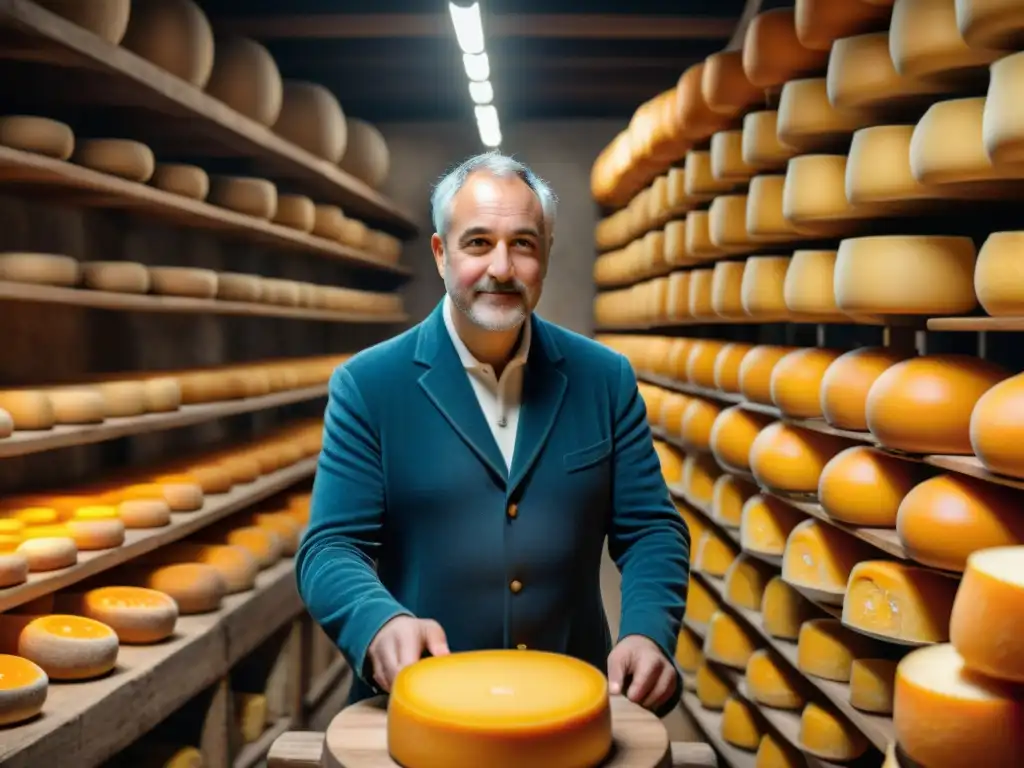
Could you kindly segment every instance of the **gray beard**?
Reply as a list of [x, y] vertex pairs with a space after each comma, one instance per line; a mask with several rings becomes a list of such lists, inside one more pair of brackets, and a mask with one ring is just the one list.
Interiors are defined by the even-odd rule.
[[[498, 332], [510, 331], [521, 326], [527, 317], [526, 305], [528, 293], [526, 286], [514, 278], [511, 283], [498, 283], [489, 277], [484, 277], [464, 294], [460, 292], [454, 276], [451, 271], [447, 254], [444, 256], [444, 281], [446, 291], [455, 306], [475, 325], [487, 331]], [[521, 302], [520, 306], [503, 314], [501, 319], [483, 316], [475, 307], [472, 298], [472, 294], [481, 291], [503, 292], [518, 295]]]

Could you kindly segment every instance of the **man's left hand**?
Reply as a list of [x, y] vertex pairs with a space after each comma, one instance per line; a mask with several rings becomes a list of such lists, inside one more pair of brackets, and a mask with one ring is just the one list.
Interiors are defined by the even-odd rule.
[[[650, 639], [641, 635], [629, 635], [621, 640], [614, 648], [608, 658], [609, 688], [612, 695], [625, 694], [629, 700], [651, 710], [655, 710], [674, 694], [677, 684], [677, 676], [675, 668], [658, 646]], [[631, 680], [627, 691], [623, 689], [627, 680]]]

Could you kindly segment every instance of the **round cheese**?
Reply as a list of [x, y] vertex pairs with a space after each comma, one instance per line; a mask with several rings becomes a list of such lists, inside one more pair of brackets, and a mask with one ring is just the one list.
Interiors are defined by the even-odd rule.
[[963, 571], [972, 552], [988, 548], [1024, 544], [1024, 521], [1019, 512], [1020, 494], [1012, 489], [966, 476], [951, 473], [938, 475], [919, 484], [905, 496], [899, 507], [896, 527], [902, 544], [913, 559], [926, 565], [951, 571]]
[[772, 372], [777, 364], [783, 357], [798, 348], [785, 346], [767, 345], [757, 345], [744, 356], [739, 372], [739, 383], [740, 391], [746, 399], [756, 403], [772, 405], [770, 385]]
[[777, 575], [766, 585], [761, 607], [761, 620], [764, 630], [773, 637], [788, 640], [797, 640], [803, 623], [821, 616], [820, 612], [813, 604], [785, 582]]
[[799, 250], [794, 252], [786, 272], [783, 287], [783, 298], [786, 306], [791, 312], [813, 316], [832, 317], [842, 318], [835, 299], [834, 274], [837, 252], [832, 250]]
[[217, 298], [225, 301], [256, 302], [262, 300], [264, 289], [264, 280], [258, 276], [238, 273], [222, 272], [217, 274]]
[[713, 245], [724, 253], [750, 248], [753, 242], [746, 228], [747, 195], [719, 195], [712, 202], [708, 212], [708, 223], [710, 238]]
[[721, 411], [717, 414], [709, 436], [708, 446], [717, 461], [726, 466], [746, 471], [750, 469], [750, 451], [758, 434], [774, 420], [769, 416], [745, 409], [737, 405]]
[[711, 293], [711, 307], [714, 313], [724, 318], [743, 318], [745, 313], [742, 303], [742, 282], [745, 266], [744, 262], [718, 261], [712, 270]]
[[792, 79], [783, 86], [779, 101], [777, 123], [777, 136], [780, 142], [799, 153], [818, 152], [841, 145], [847, 137], [859, 128], [871, 123], [870, 116], [856, 109], [835, 106], [829, 100], [826, 78]]
[[149, 267], [152, 292], [159, 294], [204, 299], [212, 299], [217, 295], [218, 274], [212, 270], [186, 267]]
[[150, 148], [138, 142], [121, 139], [83, 139], [77, 143], [71, 161], [88, 168], [136, 182], [146, 182], [153, 176], [155, 169], [155, 156]]
[[972, 411], [970, 419], [970, 440], [973, 451], [981, 462], [989, 471], [1017, 478], [1024, 477], [1024, 457], [1016, 442], [1021, 427], [1015, 409], [1021, 398], [1020, 392], [1024, 383], [1024, 377], [1016, 375], [996, 384], [985, 392], [978, 400]]
[[10, 654], [0, 654], [0, 726], [14, 725], [34, 718], [41, 712], [47, 698], [48, 684], [48, 677], [42, 668], [31, 660]]
[[758, 747], [764, 730], [760, 714], [750, 704], [734, 695], [730, 695], [723, 707], [721, 726], [721, 738], [728, 743], [746, 750], [753, 751]]
[[794, 675], [784, 664], [780, 663], [774, 654], [765, 649], [759, 649], [752, 654], [746, 667], [745, 678], [747, 690], [753, 699], [763, 705], [778, 709], [789, 710], [802, 709], [805, 703], [805, 699], [801, 692], [802, 685], [798, 676]]
[[893, 365], [878, 377], [869, 392], [866, 410], [867, 422], [872, 435], [886, 447], [911, 453], [925, 453], [970, 455], [973, 451], [970, 440], [971, 413], [977, 402], [986, 391], [1010, 375], [996, 364], [967, 355], [945, 354], [912, 358]]
[[956, 0], [956, 18], [959, 32], [968, 44], [975, 47], [993, 47], [1019, 49], [1024, 45], [1024, 11], [1015, 0]]
[[[913, 201], [941, 198], [947, 194], [944, 188], [925, 185], [914, 177], [910, 161], [912, 143], [915, 127], [911, 125], [880, 125], [860, 129], [854, 132], [846, 164], [845, 183], [846, 197], [853, 206], [869, 208], [872, 204], [891, 203], [890, 210], [898, 210], [900, 203], [906, 210]], [[949, 194], [957, 194], [958, 190], [953, 190]]]
[[757, 559], [741, 553], [730, 565], [724, 576], [725, 601], [728, 605], [756, 612], [760, 610], [764, 589], [775, 571], [772, 567]]
[[905, 355], [890, 349], [870, 347], [863, 347], [843, 354], [830, 364], [821, 381], [821, 414], [831, 426], [844, 430], [864, 431], [868, 429], [866, 411], [867, 398], [871, 387], [881, 374], [899, 362], [906, 359]]
[[40, 0], [38, 4], [80, 26], [92, 32], [113, 45], [119, 45], [127, 29], [131, 8], [131, 0], [93, 0], [84, 4], [78, 0]]
[[829, 102], [837, 107], [858, 109], [884, 105], [890, 107], [902, 102], [913, 104], [943, 92], [944, 86], [935, 82], [900, 75], [894, 65], [889, 48], [889, 32], [882, 31], [851, 36], [836, 40], [833, 44], [828, 62], [827, 83]]
[[706, 138], [728, 122], [729, 116], [719, 115], [712, 111], [705, 100], [703, 92], [703, 75], [705, 64], [702, 60], [683, 71], [677, 83], [675, 94], [675, 116], [682, 136], [691, 140], [698, 140]]
[[730, 343], [723, 346], [718, 353], [715, 360], [714, 377], [714, 384], [717, 389], [724, 392], [733, 393], [739, 393], [739, 373], [743, 358], [754, 346], [740, 343]]
[[740, 531], [741, 545], [744, 552], [750, 552], [759, 556], [777, 558], [783, 555], [788, 537], [794, 528], [806, 518], [799, 510], [772, 496], [754, 495], [746, 502], [742, 510]]
[[797, 525], [788, 538], [782, 564], [782, 577], [787, 583], [811, 593], [818, 601], [829, 604], [842, 604], [851, 571], [857, 563], [877, 556], [878, 552], [864, 542], [837, 528], [814, 519], [808, 519]]
[[858, 562], [850, 573], [847, 584], [842, 617], [844, 624], [867, 634], [910, 645], [936, 643], [948, 640], [948, 627], [958, 581], [931, 570], [884, 560]]
[[51, 680], [66, 681], [92, 679], [108, 673], [116, 664], [119, 645], [116, 633], [107, 625], [87, 617], [61, 614], [54, 614], [40, 617], [24, 616], [10, 618], [24, 623], [18, 636], [18, 655], [36, 663]]
[[339, 167], [375, 189], [381, 187], [387, 179], [390, 167], [390, 156], [388, 146], [381, 132], [374, 126], [366, 121], [348, 117], [346, 121], [347, 125], [347, 137], [346, 148]]
[[205, 88], [207, 93], [243, 115], [265, 126], [272, 126], [279, 117], [283, 100], [283, 87], [281, 75], [273, 57], [261, 43], [247, 38], [229, 36], [218, 39], [212, 70]]
[[688, 628], [682, 627], [679, 634], [675, 654], [675, 659], [681, 670], [693, 675], [704, 662], [702, 651], [702, 640]]
[[743, 121], [741, 149], [741, 158], [744, 164], [759, 171], [783, 169], [787, 161], [796, 154], [795, 149], [782, 142], [777, 135], [778, 113], [775, 109], [747, 113]]
[[178, 615], [178, 606], [172, 598], [164, 593], [153, 589], [129, 586], [111, 586], [97, 588], [61, 601], [61, 608], [73, 607], [75, 612], [104, 623], [115, 631], [121, 644], [148, 644], [163, 641], [173, 634]]
[[45, 536], [38, 538], [27, 539], [17, 546], [16, 552], [26, 558], [29, 571], [34, 573], [57, 570], [73, 566], [77, 563], [77, 547], [74, 539], [68, 533], [58, 536]]
[[840, 356], [841, 352], [820, 348], [807, 348], [792, 352], [781, 359], [773, 369], [770, 381], [770, 390], [773, 404], [779, 408], [783, 415], [793, 418], [813, 419], [821, 416], [821, 389], [823, 376], [830, 365]]
[[85, 387], [62, 387], [45, 391], [52, 405], [55, 422], [59, 424], [93, 424], [103, 422], [105, 415], [105, 404], [102, 396], [97, 389]]
[[963, 659], [966, 668], [995, 679], [1024, 684], [1024, 635], [1020, 632], [1024, 622], [1024, 546], [983, 548], [969, 555], [953, 607], [950, 622], [950, 641]]
[[732, 51], [726, 50], [710, 54], [704, 61], [701, 84], [701, 90], [705, 103], [713, 112], [728, 116], [732, 116], [740, 114], [764, 99], [763, 89], [751, 83], [744, 71], [742, 50]]
[[683, 413], [680, 424], [680, 438], [688, 450], [709, 451], [713, 425], [722, 408], [716, 403], [698, 398], [692, 398]]
[[705, 658], [731, 668], [739, 670], [744, 670], [750, 657], [757, 647], [754, 639], [749, 632], [728, 614], [722, 611], [717, 611], [712, 615], [708, 627], [703, 648]]
[[801, 749], [810, 754], [829, 761], [847, 762], [856, 759], [867, 752], [870, 745], [865, 736], [841, 715], [833, 710], [811, 702], [805, 707], [801, 717], [800, 732], [799, 736]]
[[536, 651], [473, 651], [427, 658], [401, 670], [395, 680], [388, 703], [387, 738], [390, 757], [408, 768], [425, 768], [435, 763], [439, 754], [451, 768], [477, 768], [482, 765], [504, 768], [518, 766], [591, 768], [604, 761], [612, 746], [611, 717], [607, 680], [598, 670], [571, 657]]
[[189, 541], [176, 543], [157, 552], [155, 557], [168, 563], [181, 562], [191, 562], [209, 565], [215, 568], [222, 578], [229, 594], [248, 591], [254, 588], [259, 569], [259, 564], [255, 556], [248, 550], [240, 546], [211, 544]]
[[732, 692], [731, 688], [721, 675], [708, 664], [704, 662], [697, 670], [695, 683], [697, 697], [703, 708], [711, 710], [722, 710], [729, 698]]
[[737, 550], [730, 540], [726, 539], [713, 529], [709, 529], [704, 532], [694, 548], [693, 569], [708, 576], [717, 577], [723, 577], [737, 556]]
[[784, 173], [783, 174], [759, 175], [750, 180], [748, 191], [745, 226], [751, 239], [761, 241], [792, 241], [802, 239], [803, 236], [797, 226], [785, 217], [784, 200], [786, 177]]
[[28, 283], [72, 287], [80, 281], [80, 263], [71, 257], [50, 254], [23, 252], [11, 252], [9, 253], [0, 253], [0, 280]]
[[782, 493], [801, 494], [811, 494], [816, 493], [821, 472], [828, 461], [851, 444], [840, 438], [801, 428], [782, 422], [775, 422], [762, 430], [752, 444], [750, 452], [750, 469], [760, 485]]
[[686, 379], [691, 383], [697, 386], [713, 389], [715, 385], [715, 368], [718, 355], [724, 346], [724, 342], [700, 339], [694, 341], [687, 356]]
[[1024, 712], [1018, 692], [994, 680], [972, 673], [965, 668], [962, 658], [952, 645], [940, 644], [917, 649], [902, 659], [897, 667], [894, 690], [893, 724], [897, 743], [910, 759], [929, 768], [972, 768], [976, 766], [1012, 766], [1024, 764]]
[[874, 658], [879, 655], [880, 643], [846, 628], [837, 619], [811, 619], [802, 624], [798, 638], [797, 663], [799, 670], [811, 676], [843, 683], [850, 681], [852, 664], [855, 658]]
[[0, 117], [0, 145], [28, 152], [44, 155], [66, 161], [73, 155], [75, 138], [71, 128], [65, 124], [48, 118], [32, 116], [13, 115]]
[[1019, 316], [1024, 313], [1024, 292], [1020, 288], [1020, 280], [1024, 275], [1024, 269], [1020, 264], [1019, 254], [1024, 246], [1024, 232], [993, 232], [987, 238], [979, 251], [974, 273], [974, 287], [979, 303], [990, 316]]
[[710, 151], [691, 151], [686, 154], [685, 169], [685, 191], [688, 196], [710, 200], [716, 195], [729, 192], [736, 186], [732, 181], [716, 179], [712, 172]]
[[807, 761], [803, 754], [790, 745], [780, 737], [775, 737], [769, 732], [762, 736], [755, 758], [755, 768], [802, 768], [807, 765]]
[[304, 232], [312, 232], [315, 224], [316, 206], [312, 199], [302, 195], [288, 194], [279, 194], [277, 198], [277, 206], [273, 219], [274, 223]]
[[[1011, 164], [1024, 161], [1024, 117], [1021, 113], [1018, 96], [1021, 82], [1024, 82], [1024, 51], [1009, 55], [993, 63], [990, 68], [990, 79], [987, 97], [984, 101], [983, 120], [983, 143], [986, 155], [998, 167], [1005, 167], [1012, 173]], [[1021, 10], [1006, 8], [1005, 13], [1019, 14]], [[1024, 42], [1024, 33], [1020, 38]]]
[[133, 3], [126, 34], [121, 42], [122, 46], [170, 73], [201, 89], [208, 83], [214, 64], [214, 36], [209, 21], [200, 7], [191, 0], [150, 0], [145, 3]]
[[326, 87], [316, 83], [286, 80], [284, 84], [283, 103], [279, 116], [273, 127], [278, 135], [316, 156], [337, 164], [347, 150], [347, 128], [346, 117], [338, 100]]
[[83, 284], [87, 287], [96, 290], [124, 293], [144, 294], [150, 290], [150, 277], [148, 269], [141, 263], [122, 261], [95, 261], [93, 262], [84, 262], [81, 266]]
[[846, 155], [808, 154], [793, 158], [788, 164], [783, 192], [782, 208], [784, 217], [792, 224], [809, 232], [817, 228], [827, 232], [830, 227], [841, 231], [845, 222], [865, 217], [867, 212], [853, 207], [846, 196], [845, 183], [847, 160]]
[[794, 7], [794, 25], [797, 38], [805, 47], [815, 50], [829, 51], [836, 40], [865, 32], [886, 28], [890, 17], [890, 8], [891, 2], [876, 4], [859, 0], [837, 3], [832, 0], [796, 0]]
[[773, 88], [781, 86], [788, 81], [814, 74], [825, 68], [829, 58], [828, 52], [806, 48], [800, 41], [796, 33], [794, 9], [790, 8], [777, 8], [759, 13], [750, 22], [746, 30], [743, 47], [743, 67], [751, 83], [762, 88]]
[[897, 515], [901, 502], [921, 479], [921, 473], [917, 465], [881, 452], [871, 447], [862, 445], [849, 448], [839, 453], [826, 464], [819, 479], [818, 500], [829, 517], [849, 525], [872, 528], [896, 528]]
[[745, 266], [741, 288], [741, 303], [746, 314], [760, 322], [777, 322], [789, 319], [791, 314], [785, 303], [785, 278], [791, 259], [787, 256], [752, 256], [744, 262]]
[[718, 609], [717, 602], [710, 592], [696, 579], [690, 579], [688, 587], [685, 614], [685, 618], [688, 622], [704, 628]]
[[180, 614], [187, 615], [207, 613], [219, 609], [222, 599], [227, 593], [227, 585], [221, 573], [215, 568], [209, 565], [197, 563], [174, 563], [144, 570], [139, 573], [139, 581], [141, 585], [165, 594], [174, 599]]
[[744, 505], [749, 498], [757, 493], [757, 489], [753, 485], [730, 474], [724, 474], [716, 479], [713, 490], [711, 515], [714, 522], [726, 528], [738, 529], [742, 521], [742, 510]]
[[969, 45], [962, 36], [957, 24], [956, 4], [941, 0], [900, 0], [893, 5], [889, 31], [889, 49], [896, 71], [904, 78], [937, 78], [954, 84], [970, 75], [986, 69], [989, 64], [1002, 56], [1004, 52], [983, 47]]
[[210, 184], [209, 177], [205, 170], [197, 166], [185, 164], [156, 163], [154, 171], [149, 180], [151, 185], [164, 191], [197, 200], [205, 200], [209, 193]]
[[261, 219], [268, 220], [273, 219], [277, 210], [277, 189], [273, 183], [265, 179], [219, 176], [212, 178], [209, 199], [211, 204]]
[[889, 659], [855, 659], [851, 664], [850, 685], [850, 705], [859, 710], [877, 714], [892, 715], [894, 681], [897, 662]]
[[710, 455], [693, 453], [687, 456], [683, 462], [682, 485], [684, 492], [698, 504], [710, 504], [712, 500], [714, 483], [723, 472]]
[[742, 130], [716, 131], [711, 140], [710, 150], [712, 175], [717, 179], [744, 182], [751, 178], [755, 170], [744, 162], [742, 154], [743, 134]]

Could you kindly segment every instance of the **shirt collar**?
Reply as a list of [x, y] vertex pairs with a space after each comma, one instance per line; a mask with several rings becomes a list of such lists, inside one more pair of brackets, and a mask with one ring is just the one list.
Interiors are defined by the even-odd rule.
[[[444, 300], [443, 315], [446, 328], [463, 365], [466, 370], [475, 370], [483, 368], [483, 364], [475, 358], [459, 335], [454, 324], [453, 314], [455, 308], [450, 296], [446, 294]], [[525, 363], [527, 359], [531, 342], [532, 324], [528, 316], [524, 324], [518, 349], [506, 367], [506, 370], [516, 367]]]

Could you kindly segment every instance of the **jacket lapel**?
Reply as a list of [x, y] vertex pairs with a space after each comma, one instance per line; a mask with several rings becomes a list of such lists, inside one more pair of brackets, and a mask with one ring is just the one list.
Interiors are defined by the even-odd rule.
[[518, 431], [509, 480], [509, 495], [514, 494], [518, 486], [526, 477], [538, 459], [550, 435], [561, 407], [567, 387], [567, 379], [559, 366], [562, 356], [544, 321], [533, 314], [532, 319], [532, 339], [524, 377]]
[[503, 483], [507, 483], [508, 473], [504, 459], [488, 425], [466, 372], [445, 327], [441, 303], [421, 325], [416, 353], [416, 363], [429, 367], [418, 380], [419, 385], [459, 436], [478, 457]]

